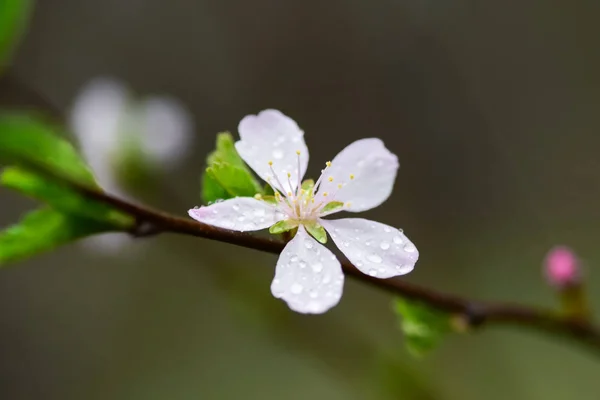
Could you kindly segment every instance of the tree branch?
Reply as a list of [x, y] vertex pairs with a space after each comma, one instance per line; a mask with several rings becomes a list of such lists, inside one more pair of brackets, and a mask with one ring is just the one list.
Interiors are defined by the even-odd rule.
[[[447, 294], [412, 284], [398, 278], [383, 280], [363, 274], [347, 261], [342, 261], [342, 267], [345, 274], [389, 292], [409, 299], [419, 301], [433, 308], [460, 316], [470, 328], [478, 328], [486, 325], [501, 324], [516, 326], [569, 339], [573, 342], [585, 346], [600, 357], [600, 328], [583, 319], [560, 315], [551, 310], [537, 308], [507, 303], [495, 303], [478, 301]], [[136, 237], [145, 237], [161, 233], [177, 233], [215, 240], [275, 254], [280, 254], [286, 243], [280, 240], [222, 229], [200, 223], [188, 218], [182, 218], [123, 200], [108, 194], [73, 183], [68, 184], [89, 198], [108, 204], [119, 210], [135, 216], [137, 224], [129, 233]], [[16, 82], [25, 96], [27, 105], [33, 105], [45, 110], [61, 121], [61, 114], [51, 103], [34, 91], [30, 89], [13, 75], [8, 81]]]
[[[573, 317], [560, 315], [551, 310], [530, 307], [507, 303], [495, 303], [472, 300], [432, 290], [395, 278], [382, 280], [364, 274], [345, 259], [341, 264], [345, 274], [389, 292], [409, 299], [419, 301], [433, 308], [460, 316], [470, 328], [477, 328], [491, 324], [503, 324], [523, 327], [570, 339], [575, 342], [586, 346], [600, 356], [600, 329], [588, 321]], [[143, 225], [154, 233], [175, 233], [215, 240], [279, 255], [287, 243], [285, 241], [227, 230], [204, 224], [188, 218], [182, 218], [130, 203], [105, 193], [100, 193], [83, 187], [77, 186], [86, 196], [111, 205], [116, 208], [135, 216], [139, 227]], [[131, 234], [136, 235], [136, 228]]]

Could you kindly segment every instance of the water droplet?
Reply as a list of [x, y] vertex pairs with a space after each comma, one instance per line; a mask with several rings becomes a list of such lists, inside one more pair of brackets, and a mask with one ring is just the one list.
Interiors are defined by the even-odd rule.
[[278, 159], [282, 159], [284, 154], [282, 150], [280, 149], [274, 149], [272, 154], [273, 158]]
[[265, 215], [265, 210], [263, 209], [257, 209], [254, 211], [254, 215], [257, 217], [261, 217]]
[[358, 267], [362, 267], [363, 265], [363, 263], [359, 261], [358, 261], [354, 264]]
[[323, 278], [322, 283], [324, 284], [328, 284], [331, 280], [331, 276], [330, 274], [326, 274]]
[[388, 233], [392, 231], [391, 230], [388, 226], [386, 226], [383, 228], [384, 232]]
[[405, 274], [413, 270], [413, 266], [409, 264], [405, 264], [403, 265], [397, 265], [396, 268], [397, 272], [401, 274]]
[[318, 297], [318, 293], [316, 289], [311, 289], [309, 292], [309, 296], [312, 298], [316, 298]]
[[335, 255], [331, 255], [331, 259], [334, 260], [336, 260], [336, 256]]
[[350, 243], [348, 242], [343, 242], [343, 246], [348, 247], [349, 247]]
[[198, 206], [194, 206], [193, 209], [199, 209], [199, 207]]
[[402, 238], [400, 236], [396, 236], [393, 238], [393, 242], [396, 244], [402, 244], [403, 242]]
[[339, 233], [339, 228], [335, 228], [334, 231]]
[[385, 250], [389, 249], [390, 245], [388, 242], [382, 242], [380, 245], [381, 249]]
[[403, 233], [403, 229], [399, 229], [397, 230], [401, 233]]
[[370, 246], [372, 242], [369, 240], [368, 239], [365, 243], [366, 246]]
[[382, 262], [382, 258], [378, 255], [374, 253], [371, 254], [367, 256], [367, 258], [370, 261], [374, 263], [380, 263]]
[[292, 256], [290, 259], [290, 261], [295, 263], [296, 262], [298, 261], [298, 257], [296, 256]]
[[377, 270], [373, 269], [370, 269], [368, 272], [369, 275], [374, 277], [377, 276]]
[[237, 205], [233, 205], [233, 207], [232, 207], [234, 211], [239, 211], [240, 207]]
[[302, 285], [297, 283], [294, 283], [290, 288], [291, 293], [294, 294], [298, 294], [302, 293], [303, 289], [304, 289]]
[[361, 231], [357, 228], [355, 228], [354, 231], [356, 233], [360, 232]]
[[300, 262], [299, 265], [300, 268], [302, 269], [306, 268], [306, 263], [304, 262]]
[[218, 214], [218, 211], [216, 210], [211, 211], [214, 213], [212, 214]]
[[245, 217], [243, 216], [239, 216], [237, 219], [238, 221], [243, 222], [245, 219]]
[[404, 247], [404, 251], [411, 253], [416, 251], [416, 248], [411, 244], [406, 244]]
[[313, 248], [313, 244], [310, 240], [306, 240], [305, 243], [304, 242], [306, 248], [309, 249]]
[[323, 269], [323, 264], [321, 263], [316, 263], [312, 265], [312, 269], [315, 270], [313, 271], [318, 273], [321, 272]]

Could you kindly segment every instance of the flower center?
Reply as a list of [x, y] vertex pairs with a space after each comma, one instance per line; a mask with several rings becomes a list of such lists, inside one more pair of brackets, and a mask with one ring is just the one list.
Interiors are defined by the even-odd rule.
[[259, 195], [256, 197], [260, 199], [273, 201], [281, 212], [288, 216], [288, 219], [303, 225], [314, 222], [317, 218], [350, 206], [350, 203], [346, 203], [336, 200], [336, 196], [340, 189], [344, 188], [348, 183], [354, 180], [354, 175], [349, 173], [348, 182], [341, 181], [336, 185], [336, 189], [332, 193], [325, 191], [319, 193], [319, 189], [325, 178], [329, 183], [334, 182], [335, 177], [327, 175], [327, 172], [332, 164], [329, 160], [316, 183], [310, 179], [300, 183], [301, 175], [301, 165], [300, 156], [301, 152], [296, 150], [297, 158], [297, 181], [295, 185], [292, 182], [292, 175], [289, 171], [285, 171], [287, 176], [287, 182], [282, 182], [275, 170], [273, 161], [268, 162], [272, 175], [266, 180], [273, 190], [274, 194], [272, 198], [268, 199]]

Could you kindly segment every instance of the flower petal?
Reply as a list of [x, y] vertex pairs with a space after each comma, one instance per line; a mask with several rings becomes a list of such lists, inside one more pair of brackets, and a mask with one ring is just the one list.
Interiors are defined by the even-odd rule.
[[366, 274], [380, 278], [387, 278], [406, 274], [412, 271], [419, 257], [418, 251], [411, 241], [398, 229], [376, 222], [364, 219], [354, 218], [333, 220], [319, 220], [329, 233], [332, 239], [341, 250], [357, 269]]
[[139, 132], [142, 137], [142, 148], [146, 154], [163, 167], [170, 168], [181, 162], [182, 156], [189, 152], [191, 142], [193, 138], [193, 125], [192, 118], [188, 110], [176, 99], [168, 97], [154, 97], [147, 99], [140, 104], [138, 114]]
[[[265, 181], [271, 178], [271, 184], [282, 192], [294, 191], [299, 182], [305, 174], [309, 157], [308, 150], [303, 138], [304, 133], [298, 126], [295, 121], [276, 110], [263, 110], [257, 115], [248, 115], [241, 120], [238, 127], [241, 140], [235, 144], [237, 150], [243, 160]], [[272, 167], [283, 187], [277, 183], [269, 164], [271, 160], [273, 164]], [[297, 151], [300, 151], [300, 176], [298, 176], [298, 158]], [[291, 174], [290, 180], [293, 188], [289, 189], [287, 172]]]
[[[333, 177], [332, 182], [324, 178], [319, 191], [320, 193], [327, 192], [333, 196], [332, 200], [341, 201], [351, 204], [344, 207], [344, 211], [360, 212], [376, 207], [385, 201], [391, 194], [399, 164], [397, 157], [388, 150], [380, 139], [370, 138], [356, 141], [346, 147], [332, 160], [331, 165], [325, 172], [326, 178]], [[338, 189], [339, 184], [343, 185], [342, 189]]]
[[341, 297], [343, 289], [344, 276], [342, 272], [341, 265], [333, 253], [316, 241], [306, 233], [305, 229], [301, 226], [295, 236], [285, 247], [278, 260], [274, 279], [271, 286], [271, 291], [276, 298], [281, 298], [286, 301], [289, 307], [296, 312], [311, 314], [318, 314], [323, 313], [338, 303]]
[[248, 197], [239, 197], [220, 202], [207, 206], [191, 209], [188, 212], [190, 216], [200, 222], [222, 228], [238, 231], [252, 231], [264, 229], [283, 219], [283, 215], [277, 211], [276, 207], [263, 201]]

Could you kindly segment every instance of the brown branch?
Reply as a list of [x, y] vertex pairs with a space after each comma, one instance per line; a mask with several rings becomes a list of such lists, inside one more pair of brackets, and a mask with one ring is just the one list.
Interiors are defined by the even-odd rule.
[[[600, 356], [600, 329], [588, 321], [558, 314], [554, 311], [507, 303], [495, 303], [478, 301], [455, 296], [418, 286], [397, 278], [382, 280], [364, 274], [347, 261], [342, 261], [342, 267], [345, 274], [389, 292], [409, 299], [419, 301], [433, 308], [460, 316], [471, 329], [490, 324], [502, 324], [518, 326], [569, 338], [578, 343], [586, 346]], [[223, 229], [197, 222], [189, 218], [182, 218], [130, 203], [107, 194], [81, 187], [77, 188], [87, 196], [111, 205], [120, 210], [136, 216], [139, 226], [143, 225], [154, 233], [177, 233], [215, 240], [270, 253], [280, 254], [286, 244], [284, 241]], [[137, 228], [130, 232], [136, 236]]]
[[[363, 274], [345, 260], [342, 265], [345, 274], [397, 295], [426, 304], [430, 307], [460, 316], [469, 327], [476, 328], [491, 324], [501, 324], [517, 326], [570, 339], [575, 343], [586, 346], [600, 357], [600, 328], [595, 326], [589, 321], [573, 317], [560, 315], [550, 310], [505, 303], [495, 303], [478, 301], [447, 294], [412, 284], [397, 278], [384, 280]], [[200, 223], [188, 218], [182, 218], [131, 203], [107, 194], [75, 184], [69, 184], [89, 198], [111, 205], [117, 209], [135, 216], [137, 224], [130, 232], [133, 236], [142, 237], [160, 233], [177, 233], [210, 239], [276, 254], [280, 254], [285, 245], [284, 241], [260, 237], [254, 235], [226, 230]], [[41, 96], [19, 82], [27, 95], [28, 103], [40, 107], [61, 120], [61, 113]], [[17, 81], [13, 75], [12, 82]]]

